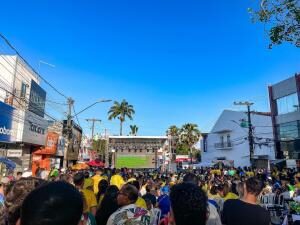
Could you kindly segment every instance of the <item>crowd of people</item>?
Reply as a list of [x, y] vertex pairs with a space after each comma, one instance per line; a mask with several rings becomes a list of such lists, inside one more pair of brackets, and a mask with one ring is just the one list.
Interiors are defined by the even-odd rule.
[[[271, 193], [275, 196], [275, 200], [279, 204], [284, 193], [289, 193], [289, 198], [300, 196], [300, 175], [295, 170], [287, 169], [279, 170], [275, 168], [271, 171], [248, 168], [204, 168], [197, 170], [188, 170], [178, 173], [164, 173], [153, 171], [140, 171], [123, 168], [124, 169], [92, 169], [81, 171], [62, 171], [54, 169], [46, 176], [42, 173], [38, 173], [34, 176], [27, 177], [20, 172], [3, 177], [0, 181], [0, 225], [223, 225], [270, 225], [272, 221], [272, 213], [262, 203], [262, 196], [266, 196]], [[300, 222], [295, 220], [294, 224]]]

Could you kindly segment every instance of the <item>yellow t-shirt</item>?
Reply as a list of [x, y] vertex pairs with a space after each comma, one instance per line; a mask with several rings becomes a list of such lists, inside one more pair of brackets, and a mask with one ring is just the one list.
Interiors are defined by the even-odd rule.
[[254, 172], [250, 171], [252, 172], [247, 171], [249, 172], [246, 172], [246, 175], [249, 177], [253, 177], [254, 176]]
[[97, 202], [96, 197], [94, 193], [94, 192], [91, 191], [86, 189], [82, 189], [81, 191], [83, 194], [85, 198], [87, 206], [87, 208], [86, 212], [91, 212], [91, 208], [93, 207], [97, 207]]
[[94, 182], [92, 178], [88, 178], [84, 179], [84, 187], [82, 188], [87, 189], [89, 187], [93, 187], [94, 186]]
[[104, 176], [96, 175], [91, 178], [93, 180], [94, 184], [93, 189], [94, 187], [94, 193], [97, 194], [99, 190], [98, 189], [99, 182], [104, 179], [108, 179]]
[[135, 204], [136, 206], [144, 209], [147, 209], [147, 207], [146, 203], [144, 199], [140, 197], [139, 196]]
[[129, 183], [133, 181], [136, 181], [136, 178], [131, 178], [127, 180], [127, 183]]
[[114, 185], [118, 187], [120, 191], [121, 188], [125, 183], [124, 179], [119, 175], [117, 174], [112, 176], [110, 181], [110, 185]]
[[239, 197], [235, 194], [231, 192], [229, 192], [224, 198], [223, 197], [224, 201], [232, 199], [238, 199]]

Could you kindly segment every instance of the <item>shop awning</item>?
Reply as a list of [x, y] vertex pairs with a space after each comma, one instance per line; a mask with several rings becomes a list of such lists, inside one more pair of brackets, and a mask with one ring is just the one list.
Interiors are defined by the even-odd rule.
[[8, 169], [12, 170], [16, 168], [16, 163], [11, 160], [8, 159], [4, 157], [0, 157], [0, 163], [2, 163], [6, 165], [7, 169]]

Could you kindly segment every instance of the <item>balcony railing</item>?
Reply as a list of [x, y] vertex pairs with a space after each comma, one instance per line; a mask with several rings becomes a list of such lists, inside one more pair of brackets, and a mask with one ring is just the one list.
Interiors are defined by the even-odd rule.
[[232, 143], [230, 142], [224, 142], [222, 143], [215, 143], [215, 148], [218, 149], [222, 150], [223, 149], [232, 149]]

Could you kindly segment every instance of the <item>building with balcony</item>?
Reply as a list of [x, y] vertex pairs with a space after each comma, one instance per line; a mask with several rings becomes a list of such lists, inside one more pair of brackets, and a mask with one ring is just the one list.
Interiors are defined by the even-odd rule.
[[280, 159], [293, 159], [300, 160], [300, 110], [299, 106], [300, 98], [300, 74], [296, 74], [296, 75], [271, 86], [269, 86], [269, 92], [271, 111], [273, 125], [274, 129], [274, 133], [276, 150], [276, 157]]
[[[220, 161], [227, 165], [238, 167], [250, 166], [248, 132], [247, 113], [238, 111], [224, 110], [215, 124], [211, 131], [202, 142], [202, 162], [207, 163], [216, 163]], [[267, 114], [263, 113], [251, 112], [251, 118], [253, 127], [254, 141], [254, 160], [257, 166], [265, 166], [269, 160], [274, 160], [274, 153], [273, 134], [271, 117]]]

